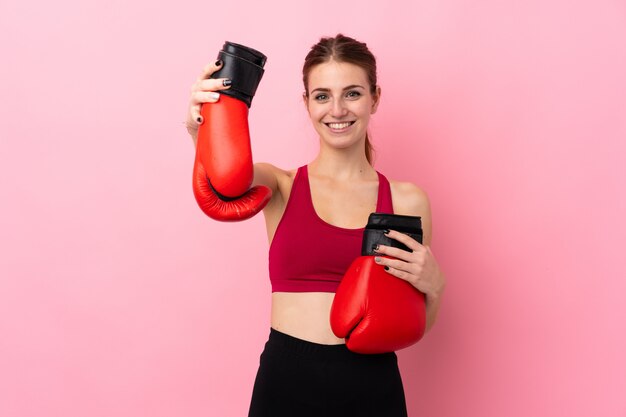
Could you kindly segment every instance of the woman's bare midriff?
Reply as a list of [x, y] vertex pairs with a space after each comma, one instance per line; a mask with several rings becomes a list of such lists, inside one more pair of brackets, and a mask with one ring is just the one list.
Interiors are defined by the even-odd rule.
[[[330, 327], [330, 311], [335, 294], [326, 292], [273, 292], [272, 300], [271, 326], [277, 330], [297, 338], [317, 343], [330, 345], [335, 344], [344, 344], [345, 340], [335, 336]], [[378, 184], [378, 177], [374, 173], [367, 184], [368, 192], [364, 192], [352, 183], [350, 187], [356, 189], [353, 194], [345, 190], [333, 187], [331, 183], [326, 183], [317, 189], [319, 179], [313, 174], [309, 173], [310, 184], [314, 209], [325, 222], [346, 228], [357, 228], [366, 223], [369, 213], [375, 210], [377, 198]], [[266, 223], [270, 245], [286, 206], [297, 170], [293, 169], [278, 179], [281, 198], [273, 205], [268, 206], [266, 213]], [[328, 201], [333, 201], [343, 207], [350, 203], [360, 208], [360, 212], [350, 213], [343, 218], [337, 219], [330, 219], [328, 213], [333, 211]], [[319, 190], [324, 192], [321, 198], [316, 198], [319, 194], [314, 190]], [[338, 200], [337, 196], [343, 196], [347, 201]]]
[[317, 292], [291, 293], [281, 292], [273, 292], [272, 297], [271, 325], [274, 329], [300, 339], [327, 345], [345, 343], [345, 339], [337, 338], [332, 332], [329, 319], [331, 307], [335, 293]]

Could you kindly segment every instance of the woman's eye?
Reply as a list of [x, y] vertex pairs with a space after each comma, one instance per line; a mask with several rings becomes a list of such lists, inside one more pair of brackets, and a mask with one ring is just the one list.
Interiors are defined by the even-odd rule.
[[345, 95], [350, 98], [356, 98], [360, 96], [361, 96], [360, 92], [356, 91], [350, 91]]
[[329, 97], [325, 94], [319, 94], [315, 96], [315, 100], [320, 101], [326, 100]]

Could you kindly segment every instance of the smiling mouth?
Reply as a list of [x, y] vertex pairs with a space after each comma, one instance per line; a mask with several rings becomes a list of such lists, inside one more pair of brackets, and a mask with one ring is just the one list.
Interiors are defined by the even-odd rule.
[[347, 122], [335, 123], [336, 122], [330, 123], [325, 123], [327, 126], [334, 130], [339, 130], [344, 129], [350, 126], [356, 122], [354, 121], [349, 121], [351, 122]]

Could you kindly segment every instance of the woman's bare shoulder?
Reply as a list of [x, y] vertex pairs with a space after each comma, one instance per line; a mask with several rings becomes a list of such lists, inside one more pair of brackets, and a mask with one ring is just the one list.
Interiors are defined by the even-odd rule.
[[423, 189], [411, 182], [389, 180], [392, 196], [394, 211], [397, 214], [422, 216], [426, 216], [430, 214], [430, 207], [428, 195]]
[[430, 203], [428, 196], [424, 190], [411, 182], [394, 181], [390, 179], [389, 184], [391, 188], [391, 197], [393, 201], [393, 212], [397, 214], [403, 214], [406, 216], [418, 216], [422, 218], [422, 229], [424, 232], [422, 243], [429, 246], [432, 238], [432, 217], [430, 211]]
[[421, 221], [423, 232], [423, 243], [429, 246], [432, 238], [432, 223], [429, 198], [425, 191], [416, 185], [410, 182], [390, 181], [390, 186], [392, 194], [393, 206], [395, 214], [417, 216], [421, 217]]

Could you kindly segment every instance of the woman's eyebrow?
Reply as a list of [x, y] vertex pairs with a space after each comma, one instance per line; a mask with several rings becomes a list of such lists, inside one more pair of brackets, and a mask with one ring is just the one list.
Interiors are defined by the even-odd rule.
[[[344, 88], [343, 87], [343, 91], [355, 88], [360, 88], [365, 89], [363, 86], [359, 85], [350, 85]], [[325, 92], [330, 92], [330, 89], [326, 88], [317, 88], [313, 90], [310, 92], [312, 93], [316, 91]]]

